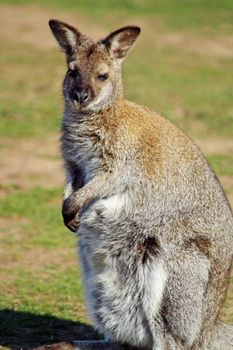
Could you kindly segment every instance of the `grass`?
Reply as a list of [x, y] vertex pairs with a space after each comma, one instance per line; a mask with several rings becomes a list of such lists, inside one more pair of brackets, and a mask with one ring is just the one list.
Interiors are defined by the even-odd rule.
[[[218, 60], [204, 58], [197, 55], [192, 55], [176, 48], [164, 48], [151, 51], [147, 48], [141, 55], [133, 56], [131, 62], [126, 68], [126, 79], [130, 93], [128, 94], [129, 98], [148, 105], [152, 108], [157, 110], [175, 123], [179, 122], [179, 126], [191, 135], [195, 136], [202, 134], [203, 137], [208, 133], [216, 134], [216, 133], [229, 136], [233, 136], [232, 89], [230, 88], [231, 80], [229, 74], [230, 62], [219, 63]], [[200, 124], [196, 132], [193, 127], [196, 122]], [[146, 85], [146, 93], [142, 87]]]
[[[39, 50], [30, 50], [15, 43], [4, 44], [4, 53], [1, 58], [2, 68], [1, 74], [2, 76], [2, 81], [0, 89], [2, 100], [0, 111], [1, 122], [0, 127], [0, 135], [7, 137], [28, 137], [43, 136], [59, 129], [59, 123], [60, 113], [59, 108], [60, 104], [58, 91], [61, 84], [57, 78], [58, 70], [62, 70], [63, 65], [61, 57], [52, 53], [46, 54], [46, 61], [47, 69], [42, 65], [38, 65], [38, 61], [43, 62], [45, 54]], [[12, 75], [12, 71], [18, 73]]]
[[216, 173], [220, 175], [233, 176], [233, 155], [227, 155], [217, 154], [213, 154], [208, 157], [208, 160], [212, 166]]
[[[1, 295], [0, 300], [0, 308], [4, 306], [13, 304], [16, 310], [34, 312], [49, 312], [56, 316], [64, 316], [64, 308], [63, 301], [69, 301], [71, 306], [66, 308], [66, 317], [71, 318], [75, 315], [74, 299], [78, 298], [80, 303], [75, 306], [83, 311], [83, 307], [79, 308], [83, 303], [83, 291], [80, 276], [80, 272], [77, 271], [74, 253], [74, 236], [67, 233], [63, 226], [61, 216], [57, 199], [60, 195], [60, 191], [41, 188], [35, 188], [27, 192], [16, 191], [1, 200], [2, 214], [6, 221], [6, 226], [8, 230], [2, 232], [1, 237], [2, 256], [7, 263], [0, 267], [0, 273], [10, 275], [10, 279], [5, 281], [4, 285], [1, 290], [6, 292]], [[74, 319], [83, 320], [84, 316], [79, 313]], [[38, 280], [38, 272], [37, 259], [40, 263], [39, 271], [42, 275]], [[57, 294], [59, 295], [59, 304], [52, 297]], [[18, 245], [19, 249], [11, 249]], [[23, 258], [26, 254], [29, 260]], [[73, 256], [73, 263], [69, 260]], [[41, 309], [40, 302], [43, 306], [44, 310]], [[11, 288], [14, 280], [14, 289]]]
[[1, 0], [0, 3], [15, 4], [19, 5], [26, 4], [34, 4], [40, 6], [81, 13], [99, 22], [101, 17], [104, 16], [105, 21], [111, 23], [112, 19], [117, 15], [123, 19], [132, 19], [139, 16], [153, 18], [154, 15], [158, 21], [162, 22], [165, 28], [171, 30], [194, 30], [199, 32], [205, 30], [209, 32], [225, 32], [230, 34], [232, 30], [232, 13], [233, 8], [232, 1], [228, 0], [191, 0], [187, 1], [183, 0], [165, 0], [146, 0], [142, 1], [136, 0], [100, 0], [102, 1], [91, 0], [87, 1], [83, 0], [78, 1], [74, 0], [70, 0], [68, 6], [66, 0]]
[[[75, 244], [75, 237], [64, 229], [57, 200], [60, 196], [60, 189], [47, 190], [43, 188], [34, 188], [27, 192], [15, 191], [0, 200], [0, 204], [5, 225], [4, 229], [0, 231], [1, 259], [4, 263], [0, 268], [0, 276], [2, 282], [0, 300], [0, 344], [12, 347], [16, 345], [20, 347], [37, 346], [44, 343], [81, 338], [97, 336], [91, 328], [85, 325], [88, 321], [87, 313], [84, 304], [84, 296], [80, 269], [77, 268], [74, 248]], [[29, 336], [25, 340], [25, 330]], [[81, 333], [82, 328], [85, 332]]]
[[[0, 315], [0, 334], [4, 334], [2, 339], [6, 339], [9, 345], [9, 338], [13, 348], [32, 348], [38, 345], [38, 338], [41, 344], [48, 342], [52, 343], [60, 341], [70, 341], [75, 340], [75, 335], [78, 335], [78, 339], [83, 339], [83, 334], [87, 335], [89, 339], [97, 339], [98, 335], [94, 333], [91, 327], [87, 325], [84, 325], [78, 322], [74, 322], [70, 320], [61, 319], [50, 315], [35, 315], [34, 313], [24, 312], [15, 312], [5, 308]], [[7, 347], [0, 346], [0, 349], [7, 349]], [[12, 335], [12, 329], [14, 329], [14, 335]], [[22, 330], [24, 333], [24, 337], [22, 337]], [[18, 343], [18, 347], [14, 345]], [[18, 342], [20, 338], [20, 344]]]
[[[128, 98], [157, 110], [174, 122], [179, 121], [179, 126], [192, 135], [211, 133], [216, 135], [216, 131], [224, 136], [233, 136], [232, 92], [229, 71], [231, 67], [231, 62], [223, 62], [213, 59], [208, 59], [187, 53], [177, 49], [159, 48], [151, 52], [149, 48], [139, 47], [134, 55], [126, 62], [124, 70], [125, 74], [126, 94]], [[55, 50], [46, 54], [46, 68], [36, 63], [44, 60], [44, 52], [33, 49], [28, 56], [24, 48], [11, 44], [7, 44], [7, 55], [11, 54], [15, 58], [9, 61], [3, 54], [2, 61], [9, 62], [2, 69], [2, 82], [0, 90], [2, 97], [0, 112], [1, 121], [0, 128], [0, 136], [15, 137], [43, 136], [59, 129], [59, 122], [61, 110], [60, 86], [62, 79], [62, 75], [65, 70], [64, 60]], [[201, 125], [196, 132], [193, 126], [196, 121]], [[16, 76], [11, 74], [12, 69], [17, 72]], [[14, 91], [14, 103], [12, 103], [12, 91]], [[25, 72], [29, 78], [25, 79]]]
[[[76, 238], [63, 227], [60, 211], [60, 201], [63, 183], [55, 180], [45, 167], [44, 171], [48, 176], [48, 186], [33, 186], [37, 173], [27, 173], [27, 184], [21, 183], [21, 173], [13, 172], [15, 163], [22, 161], [22, 170], [29, 171], [25, 164], [25, 149], [20, 145], [35, 140], [28, 149], [33, 154], [33, 147], [41, 148], [43, 154], [35, 153], [36, 161], [44, 167], [43, 159], [49, 159], [53, 165], [58, 163], [58, 151], [50, 152], [46, 150], [47, 140], [58, 134], [62, 107], [60, 88], [65, 70], [64, 58], [55, 47], [47, 48], [37, 44], [36, 34], [26, 14], [20, 31], [9, 28], [8, 36], [0, 41], [1, 83], [0, 87], [1, 103], [0, 110], [1, 162], [7, 149], [11, 158], [7, 159], [10, 171], [4, 178], [1, 173], [0, 200], [1, 213], [0, 228], [0, 278], [1, 282], [0, 309], [0, 348], [4, 345], [11, 348], [31, 348], [38, 345], [58, 341], [98, 337], [90, 326], [86, 310], [80, 269], [77, 265], [75, 253]], [[47, 20], [55, 14], [60, 18], [77, 16], [77, 21], [85, 19], [86, 26], [97, 32], [116, 28], [127, 23], [139, 23], [143, 26], [142, 36], [124, 67], [125, 92], [128, 98], [157, 110], [187, 132], [194, 139], [199, 139], [207, 145], [219, 139], [223, 145], [221, 149], [216, 148], [205, 155], [222, 180], [229, 196], [233, 194], [232, 148], [227, 147], [233, 135], [232, 82], [230, 73], [232, 69], [232, 52], [229, 40], [232, 29], [232, 1], [198, 0], [155, 0], [119, 0], [80, 1], [50, 0], [0, 0], [2, 6], [15, 6], [16, 16], [21, 16], [29, 4], [37, 27], [47, 26]], [[222, 315], [226, 321], [232, 322], [233, 279]], [[35, 35], [34, 41], [28, 42], [23, 40], [28, 27]], [[44, 20], [39, 22], [38, 11]]]

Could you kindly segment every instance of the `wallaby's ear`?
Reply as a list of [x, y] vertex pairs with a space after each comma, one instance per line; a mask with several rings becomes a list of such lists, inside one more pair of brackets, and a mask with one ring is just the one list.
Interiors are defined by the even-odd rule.
[[140, 33], [141, 29], [139, 27], [135, 26], [128, 26], [119, 29], [113, 32], [103, 40], [102, 41], [102, 42], [108, 49], [112, 57], [118, 59], [122, 59], [126, 56], [128, 52], [132, 47], [137, 38]]
[[50, 19], [49, 24], [50, 28], [63, 51], [65, 52], [68, 57], [74, 55], [77, 51], [77, 47], [83, 43], [81, 42], [87, 38], [82, 34], [75, 28], [72, 26], [58, 20]]

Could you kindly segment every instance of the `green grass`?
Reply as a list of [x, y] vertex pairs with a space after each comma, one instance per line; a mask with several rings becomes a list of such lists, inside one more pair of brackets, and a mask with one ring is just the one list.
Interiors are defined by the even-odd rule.
[[216, 173], [220, 175], [233, 176], [233, 155], [213, 154], [215, 155], [212, 155], [208, 156], [208, 160], [212, 166]]
[[[40, 188], [36, 188], [27, 192], [16, 191], [1, 199], [0, 202], [2, 217], [7, 220], [7, 230], [1, 231], [1, 255], [6, 258], [6, 264], [0, 267], [0, 273], [10, 274], [10, 280], [6, 282], [2, 290], [7, 289], [11, 286], [12, 278], [14, 281], [14, 290], [9, 294], [2, 294], [0, 297], [0, 309], [7, 305], [14, 306], [15, 310], [39, 313], [50, 313], [56, 316], [61, 316], [72, 319], [85, 320], [85, 313], [82, 306], [82, 312], [77, 314], [77, 307], [83, 304], [83, 291], [80, 274], [80, 270], [77, 271], [75, 252], [75, 244], [74, 235], [70, 234], [64, 227], [62, 221], [59, 204], [57, 200], [60, 196], [60, 190], [51, 190]], [[37, 257], [44, 265], [38, 270], [36, 263]], [[24, 255], [32, 256], [30, 260], [23, 263]], [[39, 271], [42, 276], [38, 279], [37, 271]], [[52, 299], [57, 296], [60, 302]], [[11, 249], [18, 246], [18, 249]], [[51, 254], [53, 259], [49, 259]], [[12, 271], [12, 265], [15, 267]]]
[[[5, 228], [0, 231], [0, 250], [1, 260], [5, 263], [0, 265], [0, 274], [2, 282], [0, 300], [0, 344], [12, 346], [16, 344], [26, 346], [35, 346], [40, 344], [72, 339], [97, 336], [91, 328], [84, 325], [88, 322], [86, 310], [84, 304], [84, 294], [80, 269], [77, 266], [75, 252], [75, 237], [63, 227], [58, 200], [61, 193], [61, 189], [48, 190], [41, 188], [35, 188], [28, 191], [12, 191], [7, 197], [1, 198], [0, 203], [2, 217], [6, 222]], [[25, 331], [29, 338], [25, 340]], [[86, 330], [81, 335], [81, 329]]]
[[[188, 53], [178, 48], [157, 48], [153, 50], [140, 44], [133, 54], [125, 63], [125, 91], [128, 98], [138, 103], [147, 105], [156, 110], [177, 124], [192, 136], [214, 134], [233, 137], [233, 125], [231, 77], [229, 73], [233, 63], [229, 60], [219, 60], [212, 57], [208, 58]], [[0, 128], [0, 136], [19, 138], [26, 137], [42, 137], [59, 130], [62, 105], [61, 89], [62, 77], [65, 72], [65, 66], [64, 59], [58, 50], [52, 50], [46, 54], [42, 51], [23, 47], [8, 43], [6, 55], [2, 55], [1, 85], [0, 90], [1, 98], [0, 115], [1, 119]], [[11, 74], [12, 70], [17, 74]], [[198, 127], [195, 131], [196, 123]]]
[[[208, 59], [203, 57], [185, 52], [177, 48], [162, 48], [151, 51], [147, 47], [141, 53], [140, 49], [131, 59], [125, 70], [127, 86], [127, 94], [129, 98], [143, 104], [148, 105], [177, 124], [188, 133], [192, 136], [213, 134], [233, 136], [233, 124], [232, 101], [233, 95], [231, 87], [231, 78], [228, 72], [233, 62], [227, 61], [222, 62], [215, 59]], [[195, 131], [196, 124], [200, 124], [197, 130]]]
[[[52, 52], [47, 54], [38, 50], [13, 43], [1, 43], [4, 47], [4, 52], [1, 57], [1, 82], [0, 91], [1, 97], [0, 116], [1, 120], [0, 127], [0, 135], [7, 137], [12, 137], [16, 138], [42, 136], [59, 130], [61, 107], [60, 86], [63, 81], [59, 81], [59, 73], [63, 66], [62, 58]], [[45, 62], [39, 65], [38, 62]]]

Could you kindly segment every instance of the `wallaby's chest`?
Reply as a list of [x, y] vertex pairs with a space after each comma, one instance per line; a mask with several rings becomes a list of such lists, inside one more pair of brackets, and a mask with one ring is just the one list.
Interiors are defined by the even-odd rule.
[[81, 125], [71, 129], [64, 130], [61, 141], [62, 145], [63, 156], [65, 160], [74, 164], [81, 168], [85, 178], [86, 182], [95, 175], [95, 174], [102, 166], [105, 152], [104, 148], [104, 144], [101, 140], [99, 136], [97, 131], [92, 128], [86, 128]]

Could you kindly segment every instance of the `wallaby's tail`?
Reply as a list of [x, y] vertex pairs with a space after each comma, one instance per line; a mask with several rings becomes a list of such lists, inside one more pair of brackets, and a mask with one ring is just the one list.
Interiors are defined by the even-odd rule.
[[209, 339], [208, 346], [206, 343], [202, 349], [205, 350], [233, 350], [233, 325], [226, 324], [221, 322], [219, 322], [216, 326], [215, 330], [211, 337], [211, 339]]

